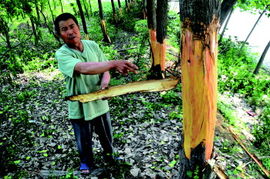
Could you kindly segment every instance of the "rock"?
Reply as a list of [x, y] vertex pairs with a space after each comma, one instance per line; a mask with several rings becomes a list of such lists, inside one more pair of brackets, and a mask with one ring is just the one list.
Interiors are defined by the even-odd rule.
[[134, 168], [130, 170], [130, 174], [131, 173], [133, 177], [138, 177], [139, 173], [140, 173], [140, 169], [138, 168]]

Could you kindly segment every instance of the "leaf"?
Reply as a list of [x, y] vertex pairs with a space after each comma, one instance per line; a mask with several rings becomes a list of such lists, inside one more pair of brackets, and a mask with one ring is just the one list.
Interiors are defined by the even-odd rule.
[[169, 165], [172, 169], [173, 168], [177, 162], [178, 161], [174, 160], [170, 162]]
[[14, 161], [14, 164], [18, 164], [21, 163], [21, 160], [18, 160]]

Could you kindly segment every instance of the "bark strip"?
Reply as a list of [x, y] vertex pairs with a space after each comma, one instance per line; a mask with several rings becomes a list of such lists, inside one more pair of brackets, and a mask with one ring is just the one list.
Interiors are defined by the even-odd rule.
[[175, 88], [178, 83], [179, 79], [168, 78], [170, 79], [156, 80], [152, 80], [144, 81], [129, 83], [124, 85], [114, 86], [104, 90], [100, 90], [95, 92], [75, 96], [67, 97], [66, 100], [77, 101], [79, 101], [83, 103], [86, 102], [94, 101], [96, 100], [109, 98], [121, 95], [139, 92], [151, 92], [164, 91], [169, 90]]

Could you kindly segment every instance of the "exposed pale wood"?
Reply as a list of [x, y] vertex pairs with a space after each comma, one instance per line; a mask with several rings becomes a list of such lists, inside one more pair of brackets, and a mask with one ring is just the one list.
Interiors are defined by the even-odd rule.
[[192, 150], [202, 143], [205, 148], [205, 161], [211, 158], [213, 146], [214, 132], [216, 118], [217, 88], [217, 43], [218, 21], [213, 19], [212, 23], [208, 25], [207, 31], [205, 33], [206, 39], [198, 39], [198, 35], [192, 32], [190, 28], [182, 28], [182, 44], [181, 63], [183, 107], [184, 141], [184, 148], [187, 159], [190, 159]]
[[69, 97], [66, 99], [73, 101], [87, 102], [107, 98], [113, 97], [121, 95], [139, 92], [149, 92], [164, 91], [169, 90], [175, 88], [179, 80], [180, 79], [169, 78], [168, 79], [158, 80], [151, 80], [136, 82], [130, 83], [123, 85], [118, 86], [114, 86], [104, 90], [100, 90], [95, 92], [74, 96]]
[[229, 127], [228, 130], [232, 135], [233, 137], [245, 151], [255, 162], [261, 169], [266, 176], [269, 177], [270, 177], [270, 173], [269, 172], [263, 165], [259, 160], [254, 154], [250, 153], [243, 143], [239, 138], [237, 134], [235, 133], [231, 127]]
[[207, 163], [211, 166], [212, 171], [221, 179], [227, 179], [229, 178], [225, 173], [220, 166], [215, 163], [215, 160], [211, 159], [210, 161], [209, 159]]
[[225, 173], [220, 167], [215, 165], [213, 169], [214, 171], [220, 179], [228, 179], [229, 178]]

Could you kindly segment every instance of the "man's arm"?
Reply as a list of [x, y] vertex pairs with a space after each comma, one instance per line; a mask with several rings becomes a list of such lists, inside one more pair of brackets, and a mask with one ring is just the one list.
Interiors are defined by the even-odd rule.
[[110, 80], [110, 75], [109, 71], [105, 72], [104, 72], [102, 76], [101, 83], [101, 89], [104, 89], [108, 87]]
[[83, 74], [90, 74], [88, 75], [100, 74], [110, 70], [114, 69], [123, 74], [127, 74], [129, 72], [137, 72], [135, 71], [139, 68], [137, 66], [132, 63], [129, 62], [124, 60], [111, 60], [113, 61], [99, 62], [80, 62], [75, 65], [75, 72]]

